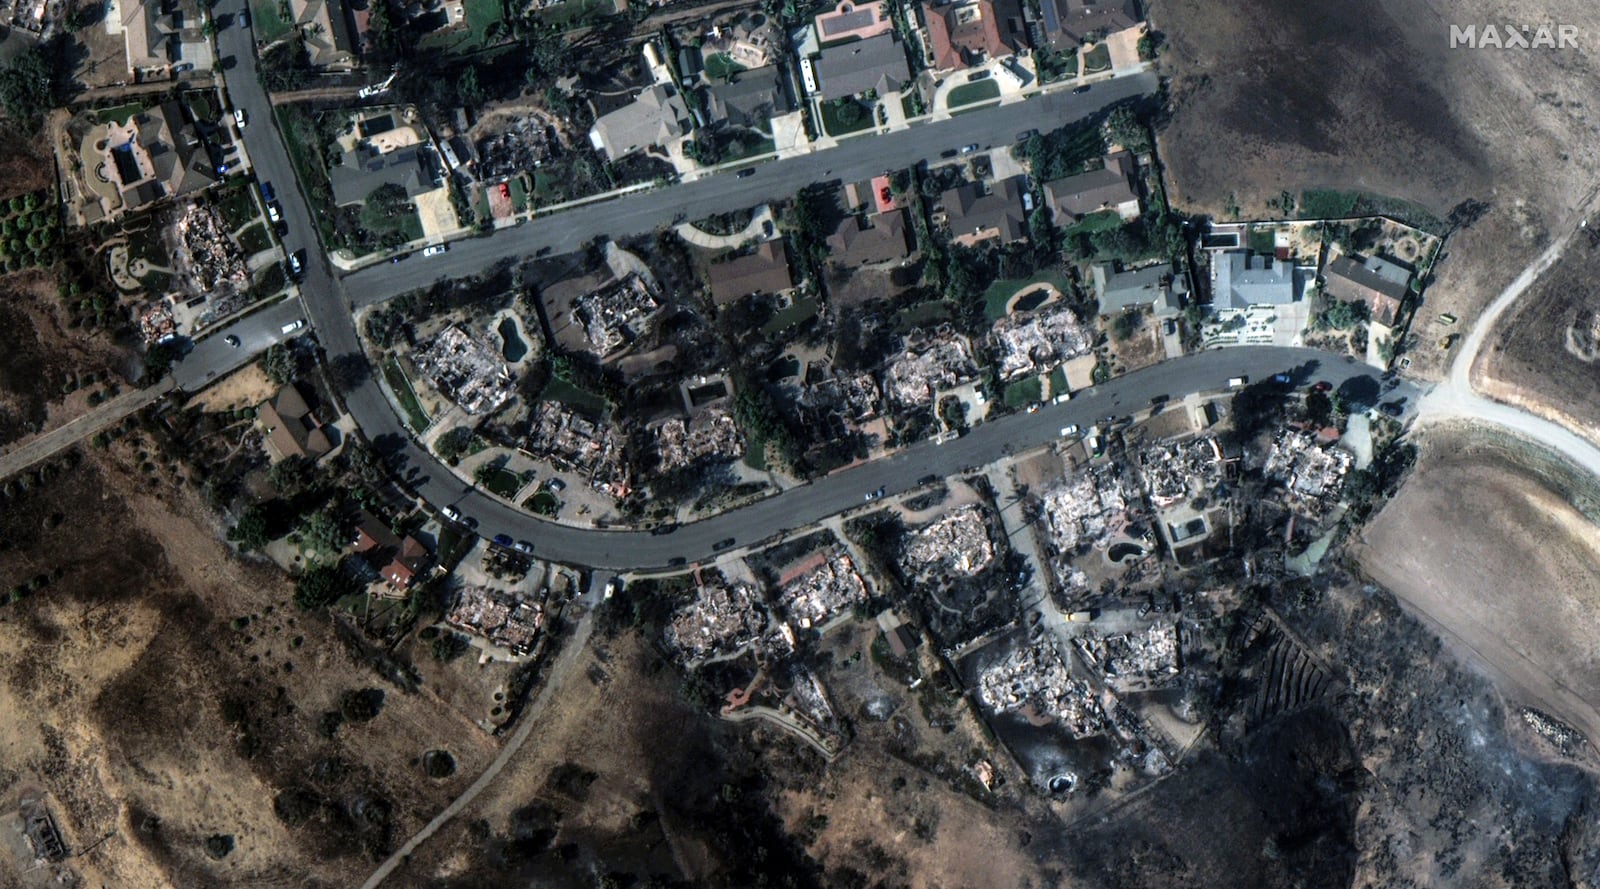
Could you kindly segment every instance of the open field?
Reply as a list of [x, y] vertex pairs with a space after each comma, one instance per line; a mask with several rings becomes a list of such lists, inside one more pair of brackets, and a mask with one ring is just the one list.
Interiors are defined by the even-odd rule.
[[1450, 48], [1449, 26], [1491, 22], [1566, 23], [1585, 35], [1600, 32], [1600, 9], [1582, 0], [1559, 0], [1552, 4], [1470, 2], [1442, 5], [1416, 0], [1387, 3], [1369, 0], [1331, 6], [1279, 0], [1251, 0], [1241, 4], [1165, 4], [1156, 10], [1154, 25], [1170, 39], [1160, 64], [1172, 77], [1173, 122], [1160, 134], [1176, 206], [1226, 219], [1230, 203], [1246, 218], [1281, 214], [1266, 202], [1314, 188], [1351, 189], [1409, 199], [1443, 219], [1466, 201], [1481, 201], [1489, 208], [1479, 221], [1454, 233], [1416, 330], [1424, 347], [1412, 354], [1412, 372], [1431, 379], [1441, 375], [1448, 357], [1426, 345], [1444, 335], [1435, 318], [1445, 311], [1468, 323], [1555, 234], [1576, 223], [1574, 210], [1586, 202], [1594, 185], [1597, 148], [1590, 88], [1600, 61], [1587, 49], [1498, 51]]
[[1592, 568], [1600, 558], [1600, 530], [1593, 521], [1598, 506], [1593, 481], [1579, 478], [1504, 435], [1476, 430], [1441, 428], [1427, 431], [1417, 467], [1398, 495], [1370, 524], [1354, 554], [1365, 572], [1442, 630], [1447, 644], [1463, 659], [1479, 663], [1497, 678], [1512, 701], [1549, 712], [1577, 727], [1594, 743], [1600, 735], [1600, 578]]
[[[30, 781], [48, 788], [75, 850], [106, 839], [71, 863], [88, 884], [133, 887], [272, 885], [343, 887], [357, 884], [376, 856], [432, 815], [493, 757], [493, 743], [466, 719], [441, 711], [427, 694], [405, 694], [353, 659], [326, 617], [302, 613], [289, 604], [290, 584], [277, 569], [235, 559], [224, 549], [194, 489], [146, 460], [143, 481], [136, 470], [149, 434], [136, 428], [104, 452], [42, 480], [30, 471], [25, 491], [9, 485], [0, 513], [0, 578], [39, 586], [20, 601], [0, 606], [0, 647], [7, 652], [0, 686], [0, 800]], [[453, 778], [429, 779], [418, 762], [430, 750], [447, 750], [459, 766]], [[342, 701], [351, 691], [378, 705], [376, 716]], [[218, 857], [208, 839], [230, 837], [232, 851]], [[15, 872], [5, 859], [0, 874]]]
[[1596, 274], [1600, 272], [1600, 246], [1585, 237], [1577, 238], [1563, 257], [1517, 300], [1486, 339], [1473, 369], [1474, 383], [1492, 397], [1518, 405], [1559, 422], [1600, 443], [1600, 345], [1600, 295], [1592, 289]]

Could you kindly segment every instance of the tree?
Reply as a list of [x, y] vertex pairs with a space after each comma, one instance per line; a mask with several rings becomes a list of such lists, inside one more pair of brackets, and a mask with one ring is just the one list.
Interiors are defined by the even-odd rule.
[[343, 525], [332, 506], [314, 513], [306, 523], [303, 529], [303, 535], [306, 545], [314, 552], [320, 555], [336, 555], [348, 541]]
[[863, 112], [861, 105], [853, 99], [840, 99], [837, 108], [837, 117], [841, 124], [847, 127], [852, 126], [860, 122]]
[[486, 98], [484, 90], [479, 79], [477, 65], [467, 64], [457, 81], [457, 94], [461, 102], [469, 108], [476, 108], [482, 105]]
[[177, 351], [173, 345], [165, 343], [157, 343], [147, 348], [144, 361], [146, 383], [152, 383], [165, 375], [170, 366], [178, 357]]
[[1111, 140], [1136, 153], [1150, 150], [1149, 130], [1130, 108], [1121, 107], [1112, 111], [1107, 119], [1106, 128]]
[[465, 451], [470, 443], [472, 432], [468, 427], [458, 426], [438, 436], [434, 448], [437, 454], [448, 463], [454, 465]]
[[1142, 311], [1124, 311], [1116, 316], [1112, 325], [1114, 336], [1120, 341], [1127, 340], [1143, 326], [1144, 319]]
[[252, 505], [241, 516], [238, 522], [227, 533], [227, 539], [237, 544], [241, 552], [249, 552], [262, 548], [269, 541], [268, 532], [269, 524], [266, 512], [260, 505]]
[[355, 590], [355, 584], [341, 571], [336, 563], [317, 562], [307, 568], [297, 580], [293, 599], [298, 606], [308, 610], [322, 607]]
[[268, 473], [268, 481], [279, 494], [285, 497], [292, 497], [309, 488], [315, 477], [315, 465], [304, 456], [294, 455], [285, 458], [272, 466]]
[[52, 106], [52, 69], [41, 47], [33, 47], [0, 69], [0, 105], [11, 118], [32, 129]]
[[293, 380], [297, 374], [298, 368], [298, 363], [293, 352], [282, 343], [274, 345], [267, 350], [262, 359], [262, 366], [263, 370], [271, 381], [281, 386], [287, 384]]

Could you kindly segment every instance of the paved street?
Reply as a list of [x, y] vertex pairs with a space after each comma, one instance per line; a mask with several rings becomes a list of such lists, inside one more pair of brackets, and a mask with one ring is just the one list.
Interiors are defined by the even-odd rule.
[[[574, 250], [600, 234], [617, 238], [649, 232], [682, 221], [692, 221], [726, 211], [790, 198], [808, 184], [833, 179], [861, 179], [928, 159], [970, 143], [1008, 149], [1018, 133], [1032, 128], [1047, 130], [1124, 99], [1154, 91], [1159, 83], [1154, 74], [1145, 73], [1095, 84], [1088, 93], [1054, 92], [1021, 102], [963, 114], [952, 119], [882, 135], [867, 135], [845, 140], [836, 148], [756, 166], [754, 175], [740, 180], [733, 172], [615, 200], [562, 211], [487, 236], [453, 242], [447, 255], [414, 258], [399, 264], [382, 263], [347, 275], [343, 282], [358, 305], [377, 303], [442, 278], [456, 279], [475, 275], [508, 258], [530, 258], [544, 250], [558, 254]], [[253, 154], [258, 140], [248, 140]]]
[[[272, 345], [296, 336], [312, 333], [309, 325], [285, 335], [282, 327], [306, 316], [299, 299], [286, 298], [214, 331], [195, 343], [193, 349], [173, 366], [172, 377], [183, 391], [192, 392], [204, 387], [211, 381], [247, 364]], [[239, 339], [238, 347], [228, 345], [226, 338], [231, 335]]]

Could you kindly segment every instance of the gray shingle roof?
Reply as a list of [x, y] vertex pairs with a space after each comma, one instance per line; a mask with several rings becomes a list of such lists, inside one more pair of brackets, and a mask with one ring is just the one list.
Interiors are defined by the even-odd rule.
[[1274, 262], [1271, 257], [1255, 255], [1243, 251], [1214, 254], [1214, 278], [1213, 309], [1241, 309], [1254, 305], [1282, 305], [1292, 303], [1297, 295], [1294, 267], [1290, 263]]
[[911, 78], [905, 52], [889, 33], [863, 40], [855, 41], [824, 49], [815, 66], [822, 97], [827, 100], [849, 97], [872, 89], [881, 94], [897, 90]]

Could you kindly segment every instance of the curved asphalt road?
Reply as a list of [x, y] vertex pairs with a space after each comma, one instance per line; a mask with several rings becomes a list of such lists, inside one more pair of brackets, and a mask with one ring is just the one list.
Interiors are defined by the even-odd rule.
[[[1126, 414], [1149, 407], [1152, 397], [1166, 395], [1177, 401], [1190, 392], [1225, 389], [1228, 378], [1243, 375], [1258, 379], [1299, 366], [1305, 379], [1326, 379], [1337, 384], [1369, 374], [1368, 368], [1309, 349], [1243, 348], [1208, 352], [1148, 368], [1083, 393], [1070, 402], [980, 425], [966, 436], [941, 446], [928, 442], [663, 535], [572, 527], [534, 517], [466, 484], [411, 439], [371, 373], [345, 394], [346, 407], [372, 442], [392, 460], [403, 483], [430, 504], [454, 506], [486, 537], [502, 533], [532, 542], [541, 558], [600, 568], [663, 567], [677, 559], [699, 560], [733, 545], [742, 547], [864, 504], [864, 493], [884, 486], [890, 495], [912, 489], [922, 477], [951, 475], [1004, 454], [1046, 444], [1068, 423], [1086, 427], [1109, 414]], [[509, 256], [526, 255], [546, 246], [563, 252], [599, 234], [621, 236], [653, 230], [681, 214], [691, 217], [793, 194], [805, 184], [823, 179], [861, 177], [919, 160], [965, 142], [1008, 145], [1020, 130], [1072, 119], [1155, 87], [1153, 76], [1141, 75], [1097, 84], [1090, 94], [1058, 93], [964, 115], [938, 125], [847, 141], [837, 148], [763, 166], [746, 180], [726, 175], [605, 203], [576, 208], [483, 238], [460, 242], [447, 255], [378, 266], [348, 276], [344, 282], [362, 303], [379, 301], [423, 284], [420, 264], [441, 275], [462, 276], [476, 273]], [[354, 355], [366, 366], [346, 292], [316, 247], [310, 207], [299, 189], [267, 96], [256, 77], [251, 31], [226, 25], [217, 34], [233, 106], [244, 108], [252, 123], [243, 133], [258, 177], [274, 183], [287, 229], [286, 247], [308, 250], [301, 292], [307, 315], [330, 361]], [[202, 363], [183, 369], [183, 379], [204, 379]], [[246, 349], [217, 350], [219, 359], [237, 362]]]

